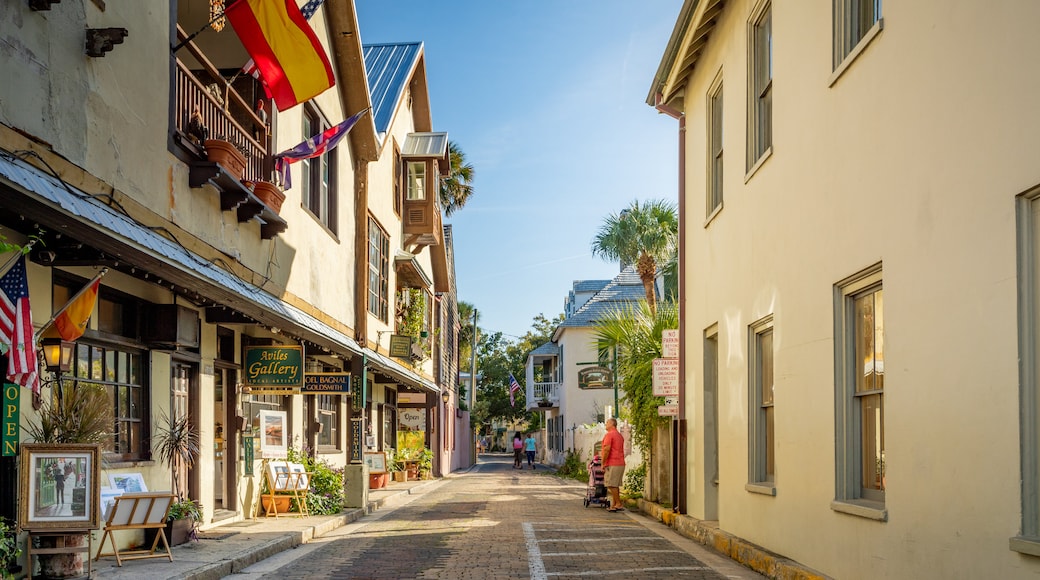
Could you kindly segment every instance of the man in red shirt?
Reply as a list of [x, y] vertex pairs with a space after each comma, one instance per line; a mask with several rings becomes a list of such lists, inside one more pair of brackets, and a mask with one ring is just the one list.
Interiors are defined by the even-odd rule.
[[601, 445], [601, 451], [605, 473], [604, 480], [611, 497], [611, 504], [607, 510], [611, 512], [618, 512], [624, 510], [620, 498], [620, 487], [622, 483], [625, 468], [624, 449], [624, 439], [617, 429], [617, 422], [615, 418], [610, 418], [605, 421], [607, 431]]

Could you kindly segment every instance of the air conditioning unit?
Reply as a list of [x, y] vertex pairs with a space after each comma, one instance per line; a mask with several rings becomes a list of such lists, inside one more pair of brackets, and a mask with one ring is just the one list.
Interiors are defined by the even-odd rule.
[[174, 348], [197, 348], [200, 344], [199, 313], [195, 310], [179, 305], [151, 305], [146, 310], [146, 314], [142, 330], [142, 340], [152, 346]]

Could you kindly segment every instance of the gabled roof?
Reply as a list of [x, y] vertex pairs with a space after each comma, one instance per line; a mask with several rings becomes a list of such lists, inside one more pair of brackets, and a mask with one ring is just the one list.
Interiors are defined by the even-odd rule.
[[559, 345], [553, 342], [546, 342], [529, 353], [529, 357], [539, 355], [560, 355], [560, 349]]
[[409, 42], [366, 45], [362, 47], [372, 106], [372, 114], [380, 141], [383, 142], [392, 124], [394, 114], [410, 83], [414, 73], [422, 60], [423, 50], [423, 42]]
[[636, 304], [640, 299], [645, 299], [645, 293], [644, 288], [634, 266], [628, 266], [590, 299], [573, 315], [564, 320], [557, 328], [553, 336], [554, 341], [558, 339], [560, 332], [563, 328], [583, 327], [591, 327], [607, 313], [624, 306]]
[[701, 55], [707, 46], [717, 23], [726, 5], [725, 0], [685, 0], [681, 9], [658, 69], [654, 77], [646, 102], [651, 106], [683, 107], [678, 102], [684, 99], [683, 90]]
[[612, 280], [579, 280], [573, 282], [573, 292], [596, 292], [603, 289]]

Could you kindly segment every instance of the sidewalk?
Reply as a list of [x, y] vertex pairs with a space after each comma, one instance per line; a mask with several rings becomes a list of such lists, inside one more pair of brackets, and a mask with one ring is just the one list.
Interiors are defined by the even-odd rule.
[[[397, 505], [413, 494], [421, 493], [427, 488], [444, 483], [444, 479], [391, 483], [388, 487], [370, 491], [367, 511], [360, 508], [348, 509], [334, 516], [260, 518], [236, 522], [209, 528], [199, 534], [199, 541], [191, 542], [172, 548], [173, 562], [163, 559], [124, 561], [123, 567], [118, 567], [114, 557], [104, 557], [94, 564], [94, 579], [134, 580], [147, 577], [151, 580], [191, 579], [196, 580], [216, 580], [237, 572], [250, 565], [283, 551], [294, 548], [339, 527], [355, 521], [379, 508]], [[101, 531], [94, 534], [99, 540]]]

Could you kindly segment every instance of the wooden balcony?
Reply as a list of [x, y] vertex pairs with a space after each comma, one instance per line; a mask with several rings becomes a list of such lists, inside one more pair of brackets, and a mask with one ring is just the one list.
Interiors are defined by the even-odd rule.
[[[175, 143], [185, 153], [179, 156], [189, 163], [189, 185], [194, 188], [212, 184], [221, 195], [220, 206], [222, 211], [236, 211], [239, 223], [256, 218], [261, 224], [261, 238], [268, 239], [287, 229], [286, 222], [253, 194], [245, 182], [271, 181], [273, 171], [273, 160], [268, 122], [258, 115], [253, 105], [226, 79], [193, 42], [187, 42], [183, 49], [200, 68], [193, 69], [179, 57], [176, 62], [173, 134]], [[224, 140], [233, 144], [247, 159], [241, 178], [230, 168], [207, 159], [203, 143], [206, 138]], [[240, 77], [236, 86], [251, 86], [255, 81], [250, 77]], [[178, 25], [178, 39], [183, 42], [188, 36]], [[191, 124], [193, 114], [202, 121]]]
[[[559, 395], [562, 388], [562, 383], [558, 382], [543, 382], [539, 383], [532, 383], [527, 393], [527, 406], [529, 410], [539, 408], [547, 410], [559, 407]], [[547, 406], [545, 401], [548, 401]]]
[[403, 203], [403, 232], [405, 236], [405, 247], [412, 253], [424, 246], [440, 246], [443, 242], [443, 231], [441, 209], [439, 200], [441, 177], [449, 172], [448, 142], [447, 133], [412, 133], [407, 136], [402, 149], [402, 158], [406, 161], [407, 183], [407, 194]]

